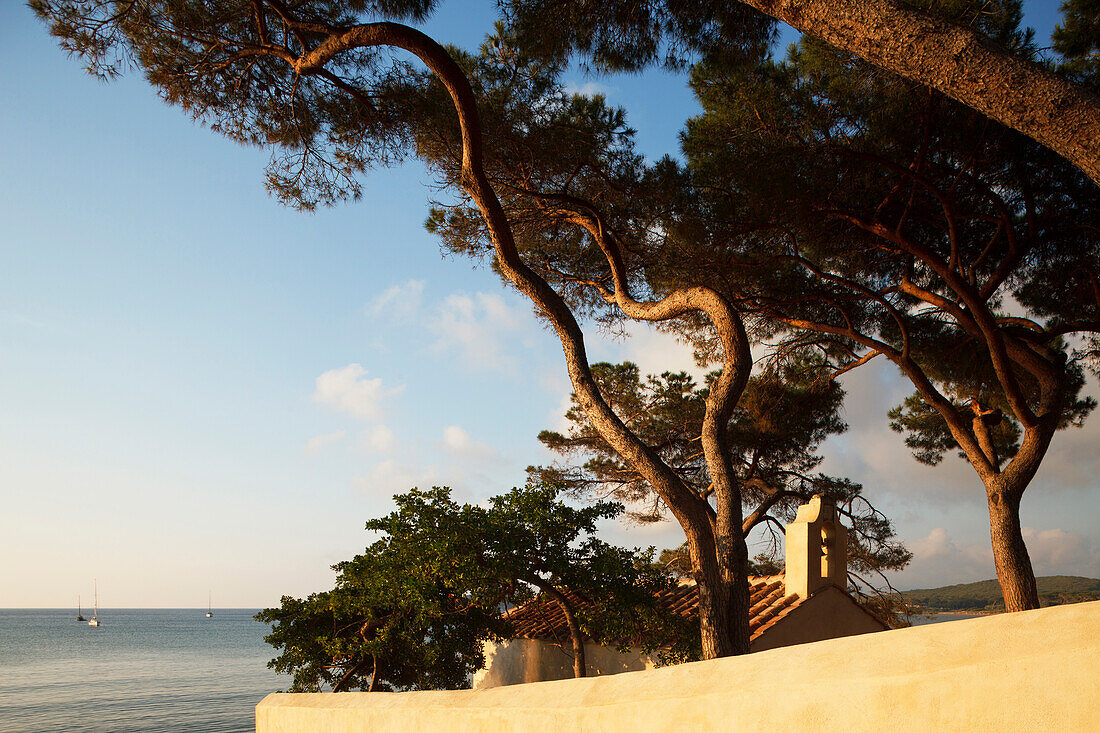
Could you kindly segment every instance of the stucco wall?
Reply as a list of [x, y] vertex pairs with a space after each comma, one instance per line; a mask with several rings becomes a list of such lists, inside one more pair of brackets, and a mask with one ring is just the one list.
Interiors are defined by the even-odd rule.
[[[565, 648], [553, 643], [530, 639], [513, 639], [499, 644], [490, 642], [485, 645], [486, 662], [485, 667], [474, 674], [472, 684], [475, 690], [514, 684], [542, 681], [568, 679], [573, 677], [573, 660], [572, 647], [567, 644]], [[648, 656], [636, 651], [620, 654], [612, 648], [591, 644], [585, 644], [586, 668], [587, 675], [604, 675], [632, 671], [639, 671], [655, 667], [655, 662]]]
[[885, 626], [861, 608], [844, 592], [835, 586], [829, 585], [820, 589], [765, 632], [752, 643], [750, 651], [755, 652], [787, 646], [867, 633], [883, 631]]
[[364, 731], [406, 733], [449, 731], [751, 731], [879, 731], [902, 730], [973, 731], [1079, 731], [1100, 729], [1100, 601], [835, 639], [770, 650], [750, 655], [609, 676], [509, 686], [480, 691], [269, 695], [257, 706], [257, 733]]
[[[885, 627], [861, 608], [845, 593], [834, 586], [826, 586], [802, 603], [753, 641], [751, 648], [752, 652], [852, 635], [882, 631]], [[506, 685], [573, 678], [572, 649], [549, 642], [529, 639], [513, 639], [499, 644], [490, 642], [485, 645], [486, 666], [474, 674], [472, 687], [477, 690]], [[653, 669], [657, 666], [654, 658], [637, 651], [620, 653], [609, 647], [586, 644], [586, 669], [589, 676]]]

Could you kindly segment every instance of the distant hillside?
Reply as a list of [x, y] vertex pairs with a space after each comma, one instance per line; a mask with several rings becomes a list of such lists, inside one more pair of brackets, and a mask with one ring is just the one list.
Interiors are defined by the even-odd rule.
[[[1000, 586], [994, 579], [972, 583], [953, 585], [938, 588], [913, 590], [901, 592], [907, 603], [928, 611], [974, 611], [995, 612], [1005, 610]], [[1069, 576], [1049, 576], [1036, 578], [1041, 604], [1045, 606], [1096, 600], [1100, 600], [1100, 579]]]

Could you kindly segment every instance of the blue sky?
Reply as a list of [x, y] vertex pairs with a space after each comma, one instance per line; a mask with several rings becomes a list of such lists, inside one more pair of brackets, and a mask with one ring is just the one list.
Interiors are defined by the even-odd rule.
[[[180, 110], [166, 107], [136, 75], [102, 85], [64, 55], [24, 7], [10, 3], [0, 6], [0, 49], [21, 71], [0, 76], [0, 276], [0, 551], [6, 559], [0, 607], [68, 606], [98, 578], [103, 606], [201, 606], [212, 589], [216, 605], [254, 607], [322, 589], [332, 581], [328, 566], [357, 552], [369, 541], [362, 523], [389, 510], [392, 494], [415, 485], [450, 484], [461, 498], [477, 500], [523, 482], [525, 466], [548, 459], [535, 437], [540, 429], [558, 424], [569, 389], [557, 343], [534, 319], [527, 304], [486, 269], [443, 256], [424, 228], [430, 181], [417, 164], [369, 173], [362, 201], [306, 215], [280, 207], [263, 189], [264, 151], [237, 146], [192, 123]], [[993, 577], [981, 487], [966, 464], [921, 468], [885, 427], [884, 412], [908, 391], [888, 369], [876, 364], [849, 381], [848, 434], [828, 444], [828, 468], [864, 482], [869, 495], [892, 515], [919, 559], [898, 581], [905, 586]], [[1100, 575], [1096, 441], [1100, 429], [1095, 418], [1085, 430], [1059, 436], [1023, 507], [1038, 571]], [[677, 150], [677, 132], [697, 107], [681, 77], [653, 73], [642, 77], [574, 78], [576, 87], [597, 90], [627, 108], [642, 151], [653, 157]], [[625, 342], [589, 333], [593, 359], [631, 359], [648, 371], [692, 368], [689, 349], [639, 326]], [[441, 40], [473, 48], [491, 26], [492, 3], [447, 2], [424, 30]], [[676, 527], [629, 528], [611, 524], [606, 535], [621, 544], [671, 546], [681, 541]], [[1048, 38], [1055, 3], [1035, 3], [1028, 18]]]

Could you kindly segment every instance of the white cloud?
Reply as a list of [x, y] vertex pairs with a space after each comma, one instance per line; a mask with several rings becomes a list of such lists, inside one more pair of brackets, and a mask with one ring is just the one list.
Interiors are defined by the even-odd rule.
[[969, 463], [958, 458], [955, 451], [948, 451], [938, 466], [928, 466], [917, 462], [904, 442], [904, 436], [890, 430], [887, 412], [913, 391], [912, 385], [900, 375], [893, 365], [881, 358], [842, 376], [840, 382], [847, 392], [841, 414], [850, 427], [846, 433], [831, 437], [823, 443], [821, 451], [825, 458], [822, 468], [824, 472], [848, 477], [863, 484], [872, 500], [877, 502], [889, 497], [906, 502], [939, 506], [964, 504], [971, 508], [985, 512], [985, 492], [980, 480]]
[[652, 324], [635, 321], [628, 321], [623, 324], [622, 334], [617, 336], [603, 330], [590, 339], [590, 357], [593, 362], [602, 361], [617, 362], [630, 361], [636, 364], [643, 379], [650, 374], [658, 375], [664, 372], [687, 372], [701, 382], [706, 370], [699, 368], [695, 361], [692, 347], [669, 333], [659, 330]]
[[342, 430], [332, 432], [315, 436], [307, 441], [304, 447], [304, 452], [308, 455], [315, 455], [328, 445], [339, 441], [346, 435], [346, 431]]
[[567, 435], [573, 424], [567, 419], [566, 414], [573, 406], [572, 390], [562, 393], [557, 405], [550, 417], [548, 429]]
[[434, 465], [418, 469], [412, 468], [396, 460], [390, 459], [373, 464], [366, 473], [354, 476], [351, 481], [353, 487], [367, 494], [389, 496], [398, 493], [404, 493], [415, 487], [424, 489], [443, 484]]
[[598, 82], [589, 80], [579, 84], [575, 82], [567, 82], [564, 86], [564, 90], [566, 94], [578, 94], [584, 96], [590, 97], [598, 95], [608, 97], [613, 90], [612, 88]]
[[915, 557], [925, 561], [943, 558], [947, 558], [954, 562], [964, 558], [969, 561], [984, 563], [992, 560], [992, 553], [990, 549], [984, 546], [968, 545], [958, 545], [949, 536], [945, 528], [934, 528], [926, 538], [915, 541], [911, 547]]
[[392, 430], [385, 425], [379, 424], [372, 427], [362, 432], [360, 438], [361, 445], [370, 452], [387, 454], [392, 452], [396, 444], [396, 439]]
[[622, 516], [614, 520], [602, 520], [598, 526], [600, 539], [624, 547], [639, 547], [655, 546], [658, 550], [677, 547], [685, 541], [684, 529], [674, 520], [666, 518], [653, 523], [637, 523]]
[[[944, 528], [935, 528], [927, 536], [907, 544], [914, 555], [912, 563], [894, 581], [902, 588], [921, 588], [971, 582], [995, 578], [995, 568], [990, 543], [969, 544], [953, 539]], [[1100, 553], [1087, 539], [1076, 533], [1059, 528], [1040, 530], [1023, 526], [1022, 532], [1036, 576], [1061, 575], [1100, 576]]]
[[[1080, 494], [1090, 492], [1095, 496], [1097, 485], [1096, 477], [1100, 474], [1100, 452], [1095, 449], [1100, 443], [1100, 409], [1092, 413], [1081, 428], [1073, 427], [1058, 431], [1053, 438], [1040, 468], [1032, 482], [1032, 486], [1048, 488]], [[1083, 393], [1095, 397], [1100, 395], [1100, 385], [1090, 375]]]
[[902, 589], [932, 587], [990, 579], [995, 576], [991, 547], [987, 543], [982, 545], [961, 543], [952, 539], [944, 528], [935, 528], [924, 538], [908, 543], [908, 547], [913, 553], [913, 559], [910, 565], [899, 574], [895, 581]]
[[313, 397], [316, 402], [361, 419], [376, 420], [382, 416], [381, 402], [402, 392], [405, 387], [383, 388], [382, 378], [366, 379], [366, 370], [359, 363], [353, 363], [346, 366], [325, 372], [316, 379], [316, 387]]
[[1023, 527], [1022, 532], [1036, 575], [1081, 575], [1089, 577], [1100, 577], [1100, 551], [1092, 547], [1088, 540], [1077, 533], [1058, 528], [1039, 531], [1030, 527]]
[[0, 321], [7, 322], [19, 326], [38, 328], [45, 328], [46, 324], [43, 322], [20, 313], [4, 309], [0, 309]]
[[510, 305], [500, 295], [479, 292], [472, 295], [457, 293], [449, 295], [442, 301], [429, 321], [428, 328], [437, 337], [431, 348], [440, 352], [457, 351], [468, 366], [478, 369], [490, 369], [511, 373], [515, 372], [518, 362], [515, 352], [518, 348], [506, 345], [506, 341], [536, 327], [532, 319], [520, 307]]
[[465, 430], [457, 425], [447, 426], [444, 430], [444, 444], [448, 449], [455, 450], [460, 450], [469, 445], [470, 441], [469, 435]]
[[415, 318], [420, 309], [422, 300], [425, 281], [411, 279], [403, 283], [390, 287], [377, 296], [366, 306], [365, 311], [368, 316], [375, 317], [387, 316], [392, 320], [409, 321]]
[[492, 458], [497, 458], [497, 452], [490, 446], [483, 442], [473, 440], [467, 431], [456, 425], [446, 426], [443, 432], [443, 446], [449, 453], [462, 458], [474, 458], [481, 461]]
[[686, 371], [700, 381], [705, 376], [705, 370], [699, 368], [694, 358], [693, 349], [690, 345], [670, 334], [644, 323], [631, 322], [627, 324], [626, 331], [629, 336], [623, 347], [623, 358], [636, 363], [643, 378], [650, 374], [660, 374], [667, 371], [674, 372]]

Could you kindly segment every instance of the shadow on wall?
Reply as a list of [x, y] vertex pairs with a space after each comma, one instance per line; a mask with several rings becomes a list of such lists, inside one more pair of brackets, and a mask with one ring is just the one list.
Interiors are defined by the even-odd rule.
[[[819, 495], [800, 507], [796, 517], [786, 528], [785, 574], [750, 579], [750, 651], [756, 652], [779, 647], [886, 630], [886, 625], [862, 608], [847, 592], [847, 531], [842, 525], [834, 503]], [[488, 642], [485, 647], [486, 666], [474, 674], [472, 684], [478, 690], [506, 685], [573, 678], [571, 644], [565, 617], [554, 601], [541, 598], [508, 612], [518, 636], [503, 643]], [[604, 675], [655, 668], [656, 659], [637, 650], [621, 652], [612, 647], [585, 644], [587, 675]], [[697, 615], [697, 591], [692, 583], [659, 593], [656, 599], [669, 611], [690, 619]]]
[[[474, 674], [472, 686], [476, 689], [485, 689], [505, 685], [552, 680], [568, 679], [573, 677], [573, 656], [571, 647], [535, 639], [517, 638], [501, 643], [486, 643], [485, 667]], [[594, 644], [585, 644], [586, 675], [590, 676], [605, 675], [646, 670], [655, 668], [655, 663], [651, 658], [640, 653], [620, 653], [612, 648]]]
[[453, 731], [535, 731], [590, 730], [627, 732], [689, 730], [775, 731], [780, 730], [889, 730], [984, 731], [1095, 730], [1100, 716], [1100, 601], [809, 643], [746, 655], [631, 673], [475, 690], [438, 692], [271, 694], [256, 708], [257, 733], [371, 731], [375, 733], [440, 730]]

